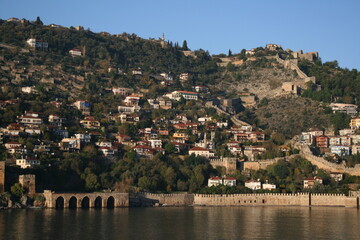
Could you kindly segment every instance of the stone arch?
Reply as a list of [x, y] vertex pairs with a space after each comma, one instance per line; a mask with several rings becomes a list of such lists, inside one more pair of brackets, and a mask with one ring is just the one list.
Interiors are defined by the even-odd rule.
[[102, 208], [102, 199], [99, 195], [98, 198], [97, 196], [94, 202], [94, 207], [97, 208]]
[[85, 196], [82, 200], [81, 203], [81, 207], [84, 208], [89, 208], [90, 206], [90, 201], [89, 197]]
[[65, 202], [63, 197], [61, 196], [60, 196], [56, 199], [55, 203], [55, 207], [58, 209], [60, 209], [64, 208], [64, 202]]
[[115, 200], [113, 196], [110, 196], [107, 200], [107, 208], [114, 208], [115, 206]]
[[74, 196], [72, 196], [69, 200], [69, 208], [73, 208], [71, 209], [76, 208], [77, 208], [77, 198]]

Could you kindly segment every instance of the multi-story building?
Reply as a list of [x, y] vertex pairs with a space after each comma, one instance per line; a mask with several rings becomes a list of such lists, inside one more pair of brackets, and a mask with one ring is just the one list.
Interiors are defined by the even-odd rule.
[[350, 155], [350, 147], [348, 146], [338, 145], [340, 146], [330, 146], [331, 152], [331, 153], [336, 154], [339, 156], [346, 156]]
[[91, 116], [87, 116], [82, 120], [81, 119], [80, 123], [84, 128], [91, 129], [98, 129], [100, 126], [100, 122], [95, 119], [95, 118]]
[[77, 109], [81, 111], [83, 115], [90, 115], [90, 110], [91, 104], [88, 102], [84, 100], [79, 100], [75, 102], [74, 105]]
[[16, 165], [17, 165], [24, 169], [25, 168], [30, 168], [36, 165], [40, 165], [40, 160], [39, 160], [35, 158], [28, 157], [24, 158], [16, 159]]
[[360, 127], [360, 117], [354, 117], [356, 118], [352, 118], [350, 124], [351, 129], [359, 129]]
[[354, 116], [357, 114], [357, 105], [352, 104], [338, 103], [332, 103], [328, 106], [333, 110], [334, 114], [336, 112], [340, 112], [345, 113], [349, 115]]
[[324, 135], [320, 135], [322, 136], [317, 136], [316, 139], [316, 146], [320, 148], [327, 148], [329, 145], [329, 137], [328, 137]]

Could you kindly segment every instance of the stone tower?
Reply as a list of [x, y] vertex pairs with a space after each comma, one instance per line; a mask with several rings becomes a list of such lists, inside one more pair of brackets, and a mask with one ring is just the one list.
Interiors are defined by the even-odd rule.
[[26, 175], [19, 175], [19, 182], [24, 188], [27, 192], [27, 193], [31, 195], [36, 193], [36, 188], [35, 175], [33, 174], [28, 174]]
[[5, 161], [0, 161], [0, 193], [3, 193], [5, 190]]
[[164, 34], [163, 34], [160, 42], [163, 49], [164, 48], [166, 47], [165, 36]]

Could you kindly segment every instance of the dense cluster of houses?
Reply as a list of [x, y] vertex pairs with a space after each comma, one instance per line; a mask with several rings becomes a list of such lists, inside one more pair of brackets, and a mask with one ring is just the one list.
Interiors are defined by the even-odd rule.
[[339, 130], [339, 135], [329, 134], [325, 134], [323, 130], [313, 130], [306, 132], [302, 132], [300, 141], [310, 145], [314, 145], [320, 149], [322, 153], [327, 154], [335, 154], [340, 157], [347, 156], [353, 154], [360, 154], [360, 135], [359, 131], [360, 127], [360, 117], [352, 117], [350, 124], [350, 128], [346, 129]]
[[[248, 155], [251, 160], [256, 155], [266, 151], [265, 147], [248, 145], [242, 148], [242, 143], [256, 143], [265, 141], [265, 133], [258, 131], [254, 131], [251, 126], [230, 126], [228, 121], [221, 121], [208, 116], [195, 117], [191, 118], [181, 113], [172, 118], [160, 117], [152, 119], [153, 124], [151, 128], [137, 129], [137, 135], [132, 137], [118, 133], [113, 133], [106, 135], [101, 131], [102, 125], [100, 120], [91, 115], [91, 103], [80, 99], [67, 106], [59, 101], [50, 102], [54, 107], [59, 109], [72, 107], [80, 111], [83, 117], [78, 120], [78, 132], [70, 134], [68, 130], [68, 121], [64, 116], [52, 114], [46, 116], [42, 113], [34, 112], [26, 112], [17, 118], [17, 121], [0, 130], [1, 136], [10, 140], [4, 144], [10, 156], [16, 160], [16, 164], [24, 168], [30, 167], [42, 163], [36, 158], [38, 154], [54, 154], [54, 150], [65, 152], [77, 152], [90, 143], [94, 143], [99, 152], [111, 161], [122, 151], [134, 150], [138, 156], [151, 158], [158, 153], [165, 154], [165, 144], [172, 144], [177, 154], [201, 156], [209, 159], [222, 157], [216, 155], [215, 132], [229, 132], [233, 137], [227, 142], [227, 146], [233, 156], [241, 156]], [[108, 113], [107, 120], [123, 123], [136, 124], [141, 120], [142, 113], [154, 109], [161, 109], [168, 110], [173, 108], [174, 101], [178, 101], [182, 99], [186, 101], [198, 101], [202, 93], [207, 93], [208, 89], [203, 86], [195, 86], [195, 92], [185, 91], [176, 91], [151, 99], [145, 99], [144, 94], [135, 92], [129, 88], [113, 87], [112, 94], [121, 96], [121, 100], [118, 104], [118, 113]], [[20, 143], [16, 140], [20, 135], [41, 136], [46, 131], [51, 131], [59, 142], [44, 141], [40, 138], [33, 149], [27, 149], [25, 144]], [[18, 102], [14, 99], [0, 103], [2, 108]], [[172, 81], [170, 76], [164, 74], [164, 78]]]

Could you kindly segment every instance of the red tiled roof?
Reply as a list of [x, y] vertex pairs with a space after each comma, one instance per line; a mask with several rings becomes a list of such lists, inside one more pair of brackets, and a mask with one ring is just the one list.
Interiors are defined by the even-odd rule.
[[186, 94], [190, 94], [197, 95], [197, 93], [196, 92], [184, 91], [177, 91], [177, 92]]
[[208, 151], [210, 150], [200, 147], [194, 147], [189, 150], [190, 151]]
[[211, 177], [210, 180], [223, 180], [219, 177]]

